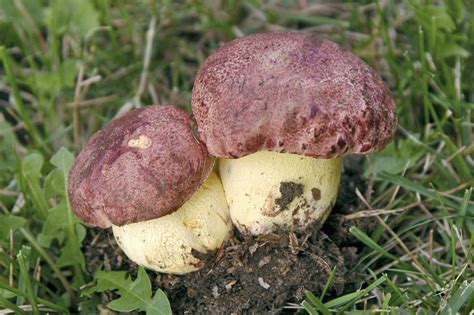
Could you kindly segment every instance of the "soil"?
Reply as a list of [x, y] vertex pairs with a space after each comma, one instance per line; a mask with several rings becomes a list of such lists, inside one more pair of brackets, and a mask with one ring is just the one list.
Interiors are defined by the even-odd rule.
[[[357, 284], [357, 276], [353, 269], [362, 245], [349, 233], [349, 228], [354, 225], [367, 232], [374, 228], [376, 222], [369, 218], [345, 221], [344, 216], [358, 210], [360, 206], [354, 192], [356, 187], [365, 192], [366, 185], [359, 173], [361, 160], [353, 158], [345, 161], [345, 168], [341, 184], [341, 190], [335, 207], [323, 226], [313, 226], [311, 230], [299, 234], [283, 232], [258, 238], [244, 238], [237, 232], [220, 250], [207, 256], [205, 267], [196, 272], [182, 276], [161, 274], [148, 272], [155, 280], [154, 287], [159, 287], [166, 292], [175, 313], [293, 313], [292, 306], [299, 305], [304, 299], [304, 290], [309, 290], [318, 295], [323, 290], [331, 270], [336, 266], [336, 273], [326, 297], [335, 297], [353, 289]], [[89, 271], [92, 275], [102, 265], [105, 270], [128, 270], [134, 277], [138, 267], [129, 260], [117, 246], [110, 230], [89, 229], [84, 248]], [[104, 305], [118, 297], [106, 291], [102, 296]]]

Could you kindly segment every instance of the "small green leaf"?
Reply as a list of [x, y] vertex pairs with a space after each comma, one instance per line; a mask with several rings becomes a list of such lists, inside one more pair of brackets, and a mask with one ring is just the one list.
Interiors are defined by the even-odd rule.
[[40, 186], [41, 172], [44, 160], [41, 154], [36, 153], [32, 153], [25, 156], [20, 162], [19, 157], [17, 163], [18, 163], [17, 176], [21, 191], [23, 192], [26, 200], [31, 202], [32, 206], [37, 210], [38, 214], [42, 219], [46, 218], [47, 214], [48, 205]]
[[56, 207], [49, 210], [48, 216], [44, 223], [42, 233], [37, 237], [42, 246], [48, 247], [53, 239], [58, 239], [62, 244], [64, 235], [64, 230], [67, 226], [68, 222], [68, 217], [67, 208], [65, 207], [65, 203], [62, 203]]
[[408, 139], [402, 139], [395, 142], [395, 141], [390, 144], [381, 152], [377, 152], [371, 155], [372, 169], [373, 173], [378, 173], [385, 172], [393, 174], [400, 174], [405, 168], [409, 168], [417, 163], [418, 160], [427, 153], [412, 141]]
[[[456, 26], [453, 20], [448, 13], [446, 7], [442, 6], [430, 5], [421, 5], [414, 8], [416, 19], [422, 24], [424, 29], [430, 30], [433, 24], [431, 22], [433, 18], [436, 19], [436, 28], [442, 29], [444, 30], [451, 31], [455, 30]], [[414, 1], [409, 1], [413, 4]]]
[[64, 177], [62, 172], [58, 169], [55, 169], [49, 173], [45, 180], [44, 186], [44, 190], [46, 198], [50, 198], [55, 196], [59, 194], [63, 194], [63, 196], [66, 192], [66, 188], [64, 186]]
[[54, 208], [50, 210], [43, 226], [42, 232], [38, 238], [42, 246], [48, 247], [53, 239], [57, 239], [62, 246], [61, 250], [61, 254], [57, 262], [58, 267], [74, 265], [78, 265], [83, 271], [85, 267], [85, 259], [81, 249], [81, 244], [86, 232], [83, 227], [81, 229], [79, 220], [74, 214], [69, 202], [67, 194], [67, 181], [69, 172], [74, 162], [74, 157], [66, 148], [62, 147], [58, 151], [50, 160], [51, 164], [56, 167], [46, 178], [44, 188], [44, 194], [49, 197], [57, 197], [59, 204]]
[[95, 314], [97, 313], [98, 305], [102, 304], [102, 300], [99, 296], [95, 296], [86, 299], [79, 302], [78, 308], [80, 312], [80, 314]]
[[4, 240], [9, 241], [9, 233], [11, 228], [14, 231], [20, 227], [24, 226], [27, 224], [27, 220], [21, 217], [13, 215], [7, 214], [0, 214], [0, 236], [1, 240]]
[[69, 88], [73, 87], [75, 83], [75, 79], [77, 75], [78, 69], [74, 60], [69, 59], [62, 62], [58, 70], [49, 72], [41, 71], [35, 72], [33, 76], [27, 78], [27, 80], [32, 86], [36, 86], [38, 90], [46, 94], [50, 94], [54, 96], [59, 94], [64, 88]]
[[75, 224], [75, 229], [78, 241], [81, 242], [85, 239], [86, 233], [86, 228], [79, 222]]
[[99, 26], [99, 15], [94, 6], [92, 1], [88, 0], [70, 0], [66, 1], [57, 1], [53, 4], [57, 7], [53, 9], [48, 9], [45, 11], [47, 20], [50, 27], [57, 30], [59, 34], [54, 35], [60, 35], [65, 32], [69, 32], [78, 37], [83, 38], [91, 30]]
[[3, 161], [0, 164], [0, 184], [5, 184], [10, 180], [15, 169], [15, 163], [14, 146], [17, 141], [16, 136], [14, 132], [14, 128], [10, 124], [2, 120], [4, 119], [2, 115], [0, 115], [0, 161]]
[[464, 3], [464, 1], [460, 0], [446, 0], [443, 2], [447, 5], [448, 11], [448, 12], [453, 19], [458, 23], [460, 23], [463, 19], [466, 13], [466, 9]]
[[440, 47], [439, 51], [440, 57], [446, 58], [451, 57], [456, 57], [467, 58], [470, 56], [470, 52], [457, 43], [450, 41]]
[[150, 281], [144, 269], [140, 266], [137, 277], [134, 282], [127, 273], [123, 271], [113, 271], [109, 272], [101, 271], [97, 271], [95, 278], [98, 281], [96, 285], [83, 290], [82, 295], [89, 295], [94, 292], [101, 292], [107, 290], [117, 290], [121, 296], [120, 298], [112, 301], [107, 305], [111, 309], [122, 312], [130, 312], [134, 310], [145, 311], [149, 314], [160, 314], [164, 315], [171, 314], [171, 308], [168, 300], [164, 292], [158, 289], [152, 298], [151, 285]]
[[[3, 13], [2, 18], [7, 20], [7, 21], [20, 23], [27, 30], [30, 26], [28, 19], [23, 15], [21, 13], [15, 5], [15, 2], [10, 0], [0, 0], [0, 13]], [[28, 13], [28, 18], [32, 18], [36, 22], [40, 22], [42, 18], [41, 2], [36, 0], [23, 0], [22, 3]]]
[[83, 270], [85, 267], [85, 259], [81, 249], [80, 243], [75, 240], [71, 238], [68, 238], [65, 243], [62, 249], [61, 255], [57, 261], [58, 267], [63, 267], [67, 266], [80, 265]]
[[147, 314], [163, 314], [163, 315], [172, 313], [171, 308], [171, 306], [167, 297], [165, 293], [160, 289], [158, 289], [153, 297], [152, 302], [146, 309]]
[[62, 171], [65, 176], [69, 175], [69, 171], [72, 166], [74, 162], [74, 158], [73, 154], [63, 147], [61, 147], [55, 155], [51, 158], [50, 162], [55, 166]]
[[25, 177], [30, 177], [35, 179], [39, 179], [42, 175], [41, 172], [42, 167], [44, 163], [44, 160], [42, 155], [38, 153], [32, 153], [25, 156], [26, 157], [22, 160], [22, 164], [23, 172]]

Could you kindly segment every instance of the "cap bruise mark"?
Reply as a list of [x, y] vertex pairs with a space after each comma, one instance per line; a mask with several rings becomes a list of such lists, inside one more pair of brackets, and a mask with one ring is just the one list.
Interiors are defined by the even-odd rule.
[[279, 198], [275, 199], [275, 203], [278, 207], [279, 205], [280, 210], [285, 210], [290, 203], [297, 197], [303, 194], [303, 186], [304, 185], [293, 182], [281, 182], [279, 188], [281, 196]]
[[151, 146], [152, 142], [152, 140], [147, 136], [142, 134], [137, 137], [138, 138], [133, 138], [129, 140], [127, 144], [128, 146], [129, 147], [143, 149], [145, 149]]
[[316, 188], [312, 188], [311, 190], [313, 198], [315, 201], [319, 201], [321, 198], [321, 193], [320, 189]]

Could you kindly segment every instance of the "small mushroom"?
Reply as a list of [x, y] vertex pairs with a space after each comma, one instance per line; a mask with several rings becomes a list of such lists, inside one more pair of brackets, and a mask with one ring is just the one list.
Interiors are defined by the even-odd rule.
[[111, 122], [91, 138], [78, 156], [69, 176], [68, 192], [71, 205], [78, 216], [86, 223], [104, 228], [112, 227], [117, 242], [131, 260], [143, 266], [161, 272], [181, 274], [199, 269], [204, 263], [196, 254], [219, 248], [231, 231], [231, 223], [222, 185], [216, 174], [211, 172], [214, 160], [208, 153], [205, 146], [197, 137], [190, 114], [174, 106], [148, 106], [131, 112]]
[[397, 123], [394, 101], [386, 85], [377, 73], [359, 58], [330, 41], [295, 32], [286, 33], [270, 32], [243, 37], [226, 44], [208, 57], [197, 74], [192, 95], [192, 105], [200, 136], [211, 154], [220, 158], [219, 169], [232, 219], [241, 232], [251, 234], [265, 234], [280, 228], [295, 230], [304, 229], [317, 220], [324, 221], [336, 200], [341, 172], [341, 156], [347, 153], [364, 154], [382, 149], [392, 139]]

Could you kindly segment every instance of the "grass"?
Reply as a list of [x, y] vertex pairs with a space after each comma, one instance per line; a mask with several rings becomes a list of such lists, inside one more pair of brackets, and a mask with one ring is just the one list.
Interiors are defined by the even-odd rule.
[[[308, 1], [175, 1], [74, 0], [62, 1], [0, 0], [0, 160], [0, 308], [16, 313], [65, 312], [97, 312], [100, 300], [94, 290], [83, 288], [93, 280], [85, 272], [85, 261], [80, 247], [87, 230], [71, 212], [65, 189], [68, 172], [74, 157], [89, 136], [119, 113], [144, 104], [177, 104], [189, 110], [193, 78], [201, 62], [221, 43], [241, 35], [270, 30], [305, 30], [331, 39], [352, 50], [375, 68], [389, 84], [397, 101], [399, 125], [395, 140], [382, 152], [367, 157], [365, 172], [369, 188], [359, 194], [367, 215], [376, 215], [380, 224], [369, 236], [353, 227], [352, 234], [367, 246], [355, 269], [362, 279], [359, 290], [334, 299], [308, 292], [305, 302], [295, 307], [313, 313], [348, 312], [358, 314], [370, 312], [439, 314], [468, 313], [474, 306], [474, 204], [472, 195], [474, 143], [472, 113], [474, 106], [474, 8], [473, 2], [457, 0], [353, 1], [341, 2], [324, 1], [313, 4]], [[148, 290], [149, 282], [142, 277], [133, 281], [123, 274], [115, 275], [95, 289], [121, 290], [122, 296], [130, 296], [136, 309], [151, 312], [159, 304], [163, 313], [169, 312], [164, 295], [159, 290], [154, 294]], [[134, 300], [137, 288], [147, 292], [140, 303]], [[121, 301], [111, 306], [121, 310]]]

